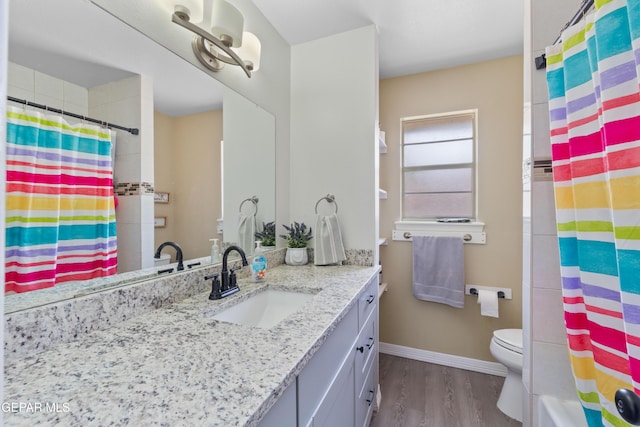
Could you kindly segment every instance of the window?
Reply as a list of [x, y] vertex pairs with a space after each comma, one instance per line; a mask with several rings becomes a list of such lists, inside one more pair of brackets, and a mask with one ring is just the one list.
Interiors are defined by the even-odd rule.
[[403, 220], [436, 220], [442, 218], [469, 218], [473, 220], [476, 216], [475, 194], [476, 110], [402, 119], [402, 183], [403, 187], [402, 216]]

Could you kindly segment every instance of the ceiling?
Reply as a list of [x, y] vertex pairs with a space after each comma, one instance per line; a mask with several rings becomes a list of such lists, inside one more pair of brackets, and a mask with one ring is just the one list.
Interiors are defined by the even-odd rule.
[[[376, 24], [379, 35], [380, 78], [388, 78], [520, 54], [523, 50], [524, 1], [514, 0], [252, 0], [290, 45], [294, 45], [371, 24]], [[221, 108], [222, 84], [86, 0], [22, 0], [9, 2], [10, 9], [9, 60], [86, 87], [90, 87], [136, 74], [151, 75], [154, 81], [155, 109], [171, 116], [177, 116]]]

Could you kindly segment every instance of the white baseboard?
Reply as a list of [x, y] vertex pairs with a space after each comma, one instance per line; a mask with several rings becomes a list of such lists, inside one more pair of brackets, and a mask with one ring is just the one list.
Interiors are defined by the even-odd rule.
[[498, 376], [506, 377], [507, 371], [505, 366], [496, 362], [491, 362], [453, 355], [412, 348], [403, 346], [380, 342], [379, 347], [379, 352], [382, 353], [411, 359], [431, 363], [457, 368]]

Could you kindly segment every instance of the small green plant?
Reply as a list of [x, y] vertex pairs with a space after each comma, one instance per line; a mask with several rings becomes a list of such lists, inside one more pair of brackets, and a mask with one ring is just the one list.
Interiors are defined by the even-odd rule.
[[308, 242], [312, 237], [312, 229], [310, 226], [307, 231], [307, 226], [303, 223], [295, 222], [289, 226], [283, 225], [288, 234], [279, 235], [280, 237], [286, 240], [288, 248], [303, 248], [307, 247]]
[[261, 241], [261, 246], [275, 246], [276, 242], [276, 227], [275, 222], [271, 222], [265, 223], [263, 221], [263, 228], [261, 232], [255, 232], [255, 238]]

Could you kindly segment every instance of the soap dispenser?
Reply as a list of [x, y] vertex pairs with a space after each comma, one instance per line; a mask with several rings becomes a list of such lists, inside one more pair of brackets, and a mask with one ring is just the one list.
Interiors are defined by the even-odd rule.
[[254, 282], [265, 282], [265, 274], [267, 265], [267, 261], [260, 241], [256, 241], [256, 247], [254, 252], [254, 256], [251, 263], [251, 271], [252, 275], [251, 280]]
[[213, 238], [208, 240], [213, 242], [211, 249], [211, 263], [215, 263], [220, 262], [220, 249], [218, 245], [218, 239], [217, 238]]

